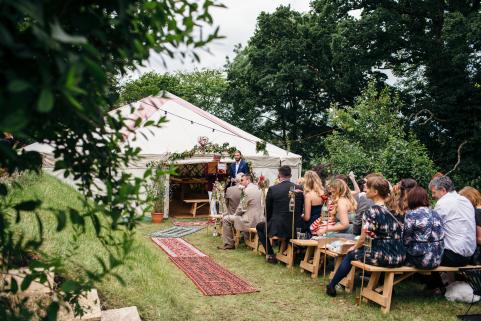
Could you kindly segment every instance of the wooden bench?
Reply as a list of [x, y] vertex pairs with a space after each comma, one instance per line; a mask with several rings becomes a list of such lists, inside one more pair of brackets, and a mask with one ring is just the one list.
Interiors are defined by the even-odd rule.
[[[276, 236], [268, 238], [270, 239], [271, 244], [276, 240], [280, 242], [278, 253], [276, 255], [276, 259], [286, 264], [288, 268], [292, 267], [293, 260], [292, 255], [292, 246], [290, 246], [285, 238], [281, 238]], [[265, 250], [260, 241], [258, 243], [258, 249], [259, 253], [264, 255], [266, 254]]]
[[[209, 203], [209, 199], [185, 199], [183, 200], [185, 203], [192, 204], [190, 213], [193, 215], [194, 219], [195, 217], [197, 212], [197, 208], [198, 209]], [[201, 203], [200, 204], [200, 205], [197, 204]]]
[[[454, 267], [440, 266], [434, 269], [428, 270], [418, 269], [414, 267], [403, 266], [395, 268], [387, 268], [365, 264], [360, 261], [352, 261], [353, 269], [359, 268], [372, 273], [371, 274], [368, 284], [361, 291], [361, 299], [373, 301], [381, 306], [381, 312], [386, 313], [390, 312], [393, 286], [401, 282], [416, 273], [428, 274], [432, 272], [455, 272], [459, 271], [460, 267]], [[382, 273], [384, 273], [384, 281], [382, 285], [377, 286]], [[464, 268], [481, 268], [481, 266], [465, 266]]]
[[256, 228], [249, 228], [248, 232], [247, 232], [249, 235], [248, 239], [245, 240], [245, 243], [247, 247], [252, 248], [253, 251], [257, 251], [258, 249], [259, 241]]
[[[331, 271], [329, 275], [329, 279], [332, 279], [336, 272], [340, 266], [344, 257], [347, 254], [343, 253], [340, 253], [329, 250], [325, 248], [321, 250], [324, 255], [325, 253], [326, 257], [329, 257], [334, 258], [334, 267], [333, 271]], [[340, 284], [345, 287], [345, 292], [349, 293], [353, 291], [355, 275], [355, 269], [353, 266], [347, 276], [342, 279], [339, 283]], [[323, 264], [327, 264], [326, 260]]]
[[292, 262], [294, 259], [294, 246], [302, 247], [306, 247], [306, 252], [303, 259], [300, 264], [301, 272], [308, 271], [311, 273], [311, 278], [317, 278], [322, 257], [321, 256], [321, 252], [325, 249], [326, 245], [336, 240], [344, 240], [341, 238], [324, 238], [317, 240], [307, 240], [293, 239], [291, 240], [292, 248]]

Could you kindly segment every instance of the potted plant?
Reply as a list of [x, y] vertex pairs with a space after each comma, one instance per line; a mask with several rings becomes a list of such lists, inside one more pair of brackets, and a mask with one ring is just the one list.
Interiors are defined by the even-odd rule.
[[166, 176], [162, 174], [158, 176], [152, 176], [151, 181], [147, 189], [149, 201], [153, 202], [153, 209], [151, 215], [152, 223], [162, 223], [164, 216], [163, 210], [164, 211], [165, 184], [165, 178]]

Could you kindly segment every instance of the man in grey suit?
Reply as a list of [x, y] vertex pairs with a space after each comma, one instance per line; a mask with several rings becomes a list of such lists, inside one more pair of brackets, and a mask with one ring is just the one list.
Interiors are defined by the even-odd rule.
[[237, 209], [240, 202], [241, 194], [241, 189], [239, 188], [241, 180], [242, 180], [243, 173], [238, 173], [235, 178], [235, 185], [227, 188], [226, 190], [225, 197], [227, 212], [228, 215], [235, 215], [235, 213]]
[[226, 215], [223, 219], [223, 247], [218, 247], [219, 249], [226, 250], [230, 250], [235, 248], [235, 244], [233, 226], [236, 230], [243, 231], [248, 231], [249, 228], [254, 227], [259, 223], [262, 218], [263, 209], [261, 203], [261, 191], [256, 185], [252, 183], [252, 177], [248, 174], [242, 176], [240, 184], [244, 187], [244, 200], [241, 200], [236, 210], [234, 215]]

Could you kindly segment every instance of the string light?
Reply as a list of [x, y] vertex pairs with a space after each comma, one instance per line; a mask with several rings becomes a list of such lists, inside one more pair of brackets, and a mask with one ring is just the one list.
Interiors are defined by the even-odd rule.
[[[157, 106], [154, 105], [147, 102], [142, 102], [144, 103], [153, 107], [154, 107], [159, 110], [163, 110], [166, 117], [168, 114], [185, 120], [190, 121], [191, 125], [195, 124], [212, 130], [212, 132], [218, 131], [218, 132], [222, 133], [236, 137], [238, 137], [255, 144], [258, 142], [254, 141], [253, 141], [233, 133], [220, 130], [194, 121], [184, 117], [162, 109]], [[288, 144], [295, 143], [296, 143], [311, 139], [333, 131], [333, 129], [330, 129], [319, 133], [298, 139], [292, 140], [288, 140]]]
[[236, 137], [241, 138], [249, 142], [256, 144], [257, 142], [238, 135], [231, 132], [228, 132], [217, 129], [200, 123], [194, 121], [187, 118], [162, 109], [155, 105], [151, 104], [147, 102], [142, 102], [145, 104], [153, 107], [157, 109], [157, 110], [161, 110], [165, 112], [164, 113], [166, 116], [168, 114], [187, 121], [190, 121], [192, 125], [194, 124], [210, 129], [214, 132], [216, 131], [222, 133]]

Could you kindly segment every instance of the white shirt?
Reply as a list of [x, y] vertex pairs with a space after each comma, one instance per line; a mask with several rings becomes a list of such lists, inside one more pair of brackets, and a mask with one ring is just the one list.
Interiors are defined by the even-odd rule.
[[475, 211], [473, 206], [470, 201], [466, 198], [454, 191], [446, 194], [438, 200], [435, 207], [435, 211], [439, 214], [443, 222], [445, 235], [444, 240], [445, 248], [465, 257], [472, 256], [476, 248], [476, 234]]
[[240, 165], [240, 161], [238, 162], [236, 162], [235, 167], [235, 173], [237, 176], [239, 165]]

